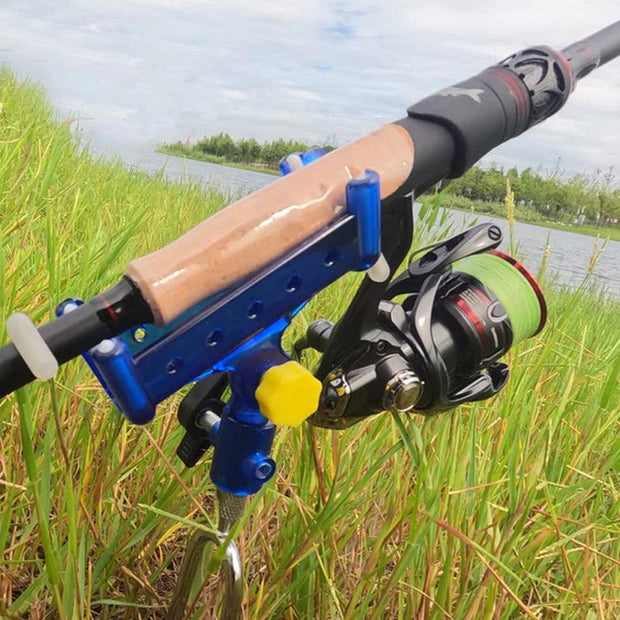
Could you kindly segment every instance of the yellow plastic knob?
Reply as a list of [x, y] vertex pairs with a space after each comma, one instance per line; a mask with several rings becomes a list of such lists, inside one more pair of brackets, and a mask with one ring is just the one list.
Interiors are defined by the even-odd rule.
[[302, 366], [293, 360], [286, 363], [269, 368], [263, 375], [255, 393], [261, 413], [276, 425], [283, 425], [298, 426], [318, 409], [319, 399], [322, 388], [321, 382]]

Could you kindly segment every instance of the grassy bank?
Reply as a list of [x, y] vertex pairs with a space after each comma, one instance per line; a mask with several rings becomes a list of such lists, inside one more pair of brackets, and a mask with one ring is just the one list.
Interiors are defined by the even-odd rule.
[[173, 144], [160, 146], [155, 149], [158, 153], [201, 161], [230, 167], [243, 169], [257, 172], [279, 176], [280, 172], [277, 170], [263, 165], [255, 164], [248, 164], [229, 161], [225, 157], [192, 151], [191, 153]]
[[[515, 371], [506, 389], [492, 401], [468, 405], [436, 418], [383, 415], [339, 434], [303, 427], [278, 431], [274, 451], [279, 473], [255, 499], [238, 541], [246, 569], [245, 604], [246, 618], [377, 618], [614, 618], [620, 609], [620, 487], [619, 399], [620, 343], [619, 305], [582, 290], [549, 293], [550, 324], [540, 336], [517, 347], [509, 356]], [[75, 361], [63, 367], [55, 383], [37, 383], [0, 402], [0, 547], [4, 553], [0, 578], [0, 617], [161, 618], [166, 607], [190, 526], [209, 527], [214, 491], [208, 479], [208, 462], [187, 470], [173, 455], [182, 434], [176, 420], [177, 396], [160, 406], [155, 421], [146, 427], [128, 426], [112, 408], [84, 363]], [[29, 313], [37, 323], [49, 319], [58, 300], [70, 295], [89, 297], [118, 280], [128, 260], [159, 247], [224, 204], [221, 195], [124, 170], [120, 164], [96, 161], [76, 147], [66, 123], [54, 123], [40, 93], [0, 72], [0, 327], [14, 310]], [[356, 278], [344, 278], [314, 300], [295, 323], [287, 342], [318, 316], [337, 317], [350, 299]], [[192, 617], [210, 618], [218, 584], [211, 582]], [[435, 216], [430, 212], [419, 231]]]

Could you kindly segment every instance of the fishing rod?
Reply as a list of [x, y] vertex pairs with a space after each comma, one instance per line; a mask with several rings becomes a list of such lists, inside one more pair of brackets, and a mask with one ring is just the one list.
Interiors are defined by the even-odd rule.
[[[276, 465], [270, 454], [276, 426], [303, 423], [339, 430], [382, 411], [431, 414], [495, 395], [506, 383], [510, 370], [500, 359], [513, 345], [540, 332], [546, 321], [546, 307], [542, 291], [526, 268], [498, 249], [502, 235], [498, 226], [483, 224], [436, 245], [395, 275], [411, 248], [413, 231], [412, 196], [419, 196], [440, 181], [458, 177], [492, 149], [552, 115], [564, 105], [580, 79], [620, 54], [620, 21], [560, 51], [544, 46], [530, 47], [407, 108], [407, 116], [326, 155], [316, 150], [290, 156], [281, 162], [283, 178], [225, 208], [167, 246], [130, 263], [121, 282], [87, 302], [71, 297], [57, 307], [58, 318], [36, 330], [27, 315], [15, 314], [6, 321], [11, 343], [0, 349], [0, 398], [36, 379], [52, 379], [60, 365], [82, 354], [117, 408], [133, 423], [144, 424], [154, 418], [156, 405], [189, 383], [196, 383], [179, 407], [179, 422], [187, 429], [177, 455], [191, 467], [213, 446], [211, 478], [219, 492], [221, 540], [244, 511], [243, 498], [257, 492], [274, 474]], [[336, 324], [323, 320], [313, 323], [294, 347], [297, 356], [310, 347], [322, 353], [319, 365], [312, 374], [282, 350], [281, 335], [309, 298], [351, 270], [367, 273], [346, 312]]]
[[[343, 216], [344, 193], [347, 182], [367, 169], [375, 170], [381, 180], [381, 199], [388, 202], [415, 192], [417, 196], [443, 179], [458, 177], [492, 149], [555, 113], [564, 105], [579, 79], [620, 54], [620, 25], [619, 21], [559, 52], [544, 46], [525, 49], [467, 80], [444, 89], [410, 107], [407, 116], [333, 152], [302, 169], [228, 206], [166, 247], [129, 264], [126, 276], [120, 283], [77, 310], [42, 327], [38, 332], [57, 364], [63, 364], [108, 338], [115, 337], [140, 324], [166, 325], [206, 299], [249, 276], [296, 247]], [[37, 369], [32, 359], [28, 364], [28, 346], [20, 343], [20, 350], [13, 344], [0, 349], [0, 397], [35, 379]]]

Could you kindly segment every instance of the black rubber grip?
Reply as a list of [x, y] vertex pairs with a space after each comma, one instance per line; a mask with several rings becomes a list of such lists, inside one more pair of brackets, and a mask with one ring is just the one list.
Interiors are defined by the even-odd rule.
[[[450, 166], [449, 177], [456, 177], [461, 175], [484, 155], [499, 144], [521, 133], [528, 125], [530, 113], [530, 103], [528, 91], [524, 83], [511, 71], [502, 67], [491, 67], [474, 77], [444, 89], [410, 107], [408, 113], [410, 117], [436, 123], [446, 128], [452, 135], [455, 143], [454, 156]], [[425, 155], [416, 146], [416, 156]]]
[[595, 68], [620, 55], [620, 20], [598, 32], [558, 52], [546, 46], [534, 46], [517, 52], [498, 64], [469, 79], [444, 89], [408, 108], [408, 118], [396, 122], [407, 129], [413, 139], [415, 152], [413, 169], [410, 177], [400, 190], [400, 194], [413, 191], [418, 195], [442, 179], [459, 177], [492, 149], [552, 115], [564, 105], [578, 80]]
[[415, 190], [415, 195], [423, 194], [429, 188], [450, 174], [456, 147], [454, 138], [448, 129], [437, 123], [411, 117], [406, 117], [395, 123], [406, 129], [410, 135], [414, 144], [414, 163], [409, 177], [397, 193], [401, 195], [406, 195]]

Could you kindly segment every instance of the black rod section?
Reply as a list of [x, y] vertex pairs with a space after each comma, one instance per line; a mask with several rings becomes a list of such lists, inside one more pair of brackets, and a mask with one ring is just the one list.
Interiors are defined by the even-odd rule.
[[[126, 277], [120, 283], [74, 310], [43, 326], [38, 331], [60, 365], [78, 356], [104, 340], [121, 334], [136, 325], [153, 322], [153, 318], [150, 308], [135, 285]], [[5, 396], [35, 379], [13, 343], [0, 348], [0, 397]]]
[[601, 66], [620, 55], [620, 20], [603, 29], [571, 45], [563, 50], [563, 53], [569, 61], [574, 73], [575, 80], [582, 78], [595, 68]]

